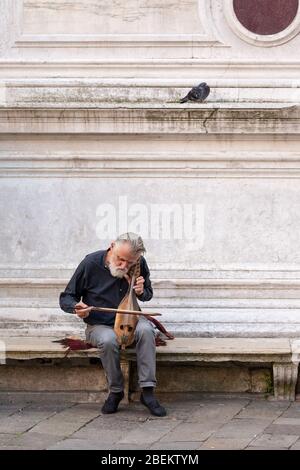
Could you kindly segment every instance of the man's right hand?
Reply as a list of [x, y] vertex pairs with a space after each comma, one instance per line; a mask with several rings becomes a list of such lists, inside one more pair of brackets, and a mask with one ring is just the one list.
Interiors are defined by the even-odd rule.
[[81, 318], [85, 318], [89, 316], [90, 311], [90, 307], [81, 301], [75, 305], [74, 310], [77, 316]]

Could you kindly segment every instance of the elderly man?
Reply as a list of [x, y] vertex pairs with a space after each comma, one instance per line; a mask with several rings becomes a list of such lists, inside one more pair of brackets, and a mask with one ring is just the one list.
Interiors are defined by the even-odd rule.
[[[108, 380], [109, 394], [102, 408], [102, 413], [107, 414], [114, 413], [118, 410], [118, 406], [124, 395], [124, 381], [120, 366], [120, 350], [114, 330], [115, 314], [102, 313], [98, 311], [89, 311], [87, 306], [117, 308], [127, 291], [129, 280], [128, 272], [140, 259], [140, 276], [136, 279], [135, 292], [138, 299], [142, 301], [149, 301], [152, 297], [153, 293], [151, 285], [149, 268], [142, 254], [146, 251], [141, 237], [132, 233], [127, 233], [119, 236], [106, 250], [101, 250], [87, 255], [80, 263], [64, 291], [60, 295], [60, 306], [65, 312], [74, 313], [80, 317], [87, 324], [86, 331], [86, 340], [95, 347], [99, 348], [101, 360]], [[137, 361], [139, 384], [142, 390], [140, 402], [147, 407], [154, 416], [166, 416], [166, 410], [159, 403], [154, 395], [154, 388], [156, 384], [156, 360], [155, 331], [153, 325], [143, 317], [139, 317], [135, 333]]]

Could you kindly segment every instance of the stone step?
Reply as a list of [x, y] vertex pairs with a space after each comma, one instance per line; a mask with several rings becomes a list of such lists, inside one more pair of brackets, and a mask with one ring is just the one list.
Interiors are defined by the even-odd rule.
[[[300, 337], [300, 310], [296, 308], [260, 308], [256, 307], [250, 308], [242, 307], [230, 308], [223, 306], [187, 308], [169, 307], [165, 306], [155, 307], [141, 304], [141, 308], [146, 311], [162, 313], [161, 320], [165, 327], [178, 336], [201, 336], [205, 337], [218, 336], [242, 337], [246, 336], [253, 337]], [[45, 307], [41, 305], [33, 307], [0, 306], [0, 334], [6, 336], [18, 336], [29, 335], [33, 336], [37, 333], [43, 336], [84, 333], [85, 326], [84, 322], [75, 316], [61, 311], [59, 307]]]

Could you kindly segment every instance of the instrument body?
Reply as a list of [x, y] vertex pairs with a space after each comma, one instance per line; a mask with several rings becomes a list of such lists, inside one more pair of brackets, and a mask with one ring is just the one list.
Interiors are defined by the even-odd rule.
[[119, 305], [117, 313], [115, 319], [114, 328], [117, 338], [117, 340], [122, 349], [124, 349], [129, 346], [134, 342], [134, 336], [136, 327], [139, 319], [138, 315], [120, 313], [119, 310], [141, 311], [140, 307], [139, 307], [134, 289], [134, 286], [137, 278], [140, 274], [140, 259], [134, 267], [129, 274], [129, 276], [131, 275], [130, 283], [126, 294]]

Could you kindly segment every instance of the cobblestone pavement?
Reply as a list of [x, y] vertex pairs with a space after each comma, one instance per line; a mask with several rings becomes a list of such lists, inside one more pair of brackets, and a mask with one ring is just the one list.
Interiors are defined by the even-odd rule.
[[157, 418], [149, 415], [148, 410], [137, 401], [128, 405], [121, 403], [119, 412], [113, 415], [101, 415], [101, 403], [76, 404], [32, 404], [22, 407], [15, 405], [0, 405], [0, 449], [50, 449], [99, 449], [114, 450], [137, 449], [169, 450], [220, 449], [300, 449], [300, 402], [278, 402], [255, 398], [216, 397], [218, 396], [191, 398], [183, 396], [171, 401], [162, 400], [168, 411], [167, 417]]

